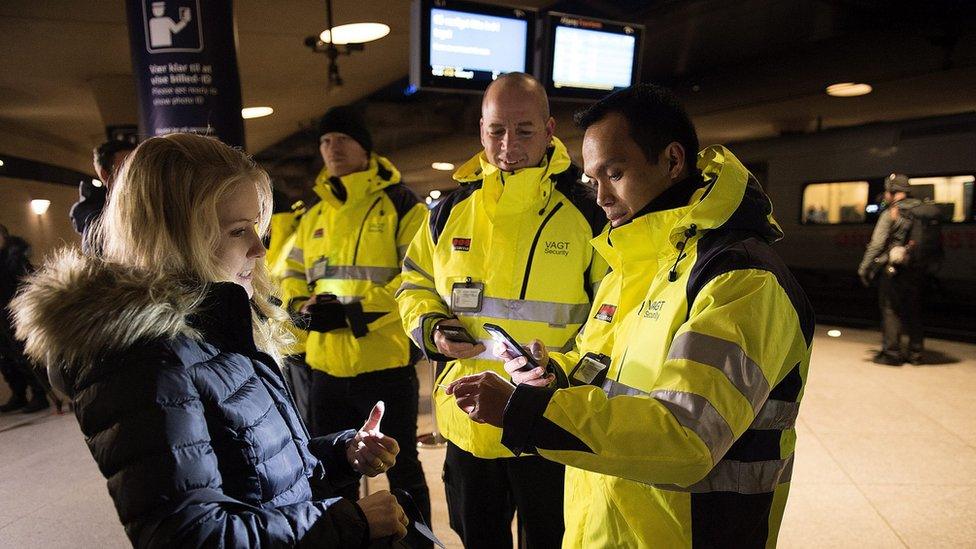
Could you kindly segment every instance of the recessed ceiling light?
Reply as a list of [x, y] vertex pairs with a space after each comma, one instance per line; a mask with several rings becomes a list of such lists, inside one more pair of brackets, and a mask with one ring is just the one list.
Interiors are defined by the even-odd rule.
[[352, 24], [340, 25], [333, 28], [332, 33], [328, 30], [323, 31], [319, 36], [320, 40], [326, 43], [331, 43], [331, 34], [335, 34], [335, 44], [340, 45], [355, 43], [365, 43], [379, 39], [389, 34], [390, 30], [389, 26], [379, 23], [354, 23]]
[[431, 190], [429, 194], [431, 198], [435, 199], [435, 200], [440, 198], [441, 194], [442, 194], [440, 190]]
[[450, 171], [455, 169], [455, 165], [453, 163], [445, 162], [434, 162], [430, 165], [433, 169], [441, 171]]
[[244, 119], [250, 119], [263, 117], [271, 115], [274, 111], [273, 108], [266, 106], [259, 106], [257, 107], [251, 107], [243, 108], [241, 112]]
[[4, 164], [3, 160], [0, 160], [0, 166], [1, 168]]
[[92, 179], [91, 182], [93, 186], [97, 188], [102, 186], [104, 184], [98, 179]]
[[45, 199], [35, 199], [30, 201], [30, 207], [33, 212], [38, 215], [44, 214], [48, 209], [52, 201]]
[[872, 92], [873, 88], [869, 84], [849, 82], [832, 84], [826, 88], [826, 94], [837, 97], [851, 97], [865, 95]]
[[840, 330], [832, 329], [827, 332], [827, 335], [830, 337], [836, 338], [841, 336], [842, 335]]

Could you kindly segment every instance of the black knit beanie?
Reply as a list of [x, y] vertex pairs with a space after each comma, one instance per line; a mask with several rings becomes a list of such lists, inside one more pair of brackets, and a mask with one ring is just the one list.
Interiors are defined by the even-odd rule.
[[351, 106], [338, 106], [331, 109], [319, 120], [318, 133], [320, 137], [326, 133], [335, 132], [345, 133], [359, 143], [368, 153], [372, 151], [372, 139], [370, 133], [366, 127], [362, 117], [356, 109]]

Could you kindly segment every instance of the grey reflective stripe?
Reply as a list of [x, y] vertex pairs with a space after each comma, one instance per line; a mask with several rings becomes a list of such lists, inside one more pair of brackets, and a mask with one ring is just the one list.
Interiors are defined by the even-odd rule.
[[783, 430], [793, 428], [799, 411], [799, 402], [795, 402], [776, 400], [767, 400], [756, 416], [749, 429], [758, 430]]
[[417, 290], [429, 292], [436, 296], [441, 301], [441, 295], [433, 288], [425, 286], [415, 284], [407, 282], [402, 282], [400, 286], [394, 295], [394, 299], [398, 297], [405, 291], [410, 290]]
[[649, 393], [629, 386], [611, 379], [608, 379], [603, 382], [602, 388], [608, 398], [619, 396], [649, 396]]
[[397, 268], [383, 267], [349, 266], [335, 266], [331, 265], [326, 267], [323, 277], [316, 280], [368, 280], [375, 283], [382, 284], [387, 283], [401, 272]]
[[287, 257], [288, 259], [299, 263], [303, 263], [304, 259], [303, 249], [296, 247], [292, 247]]
[[759, 365], [747, 356], [744, 350], [736, 343], [712, 336], [694, 332], [685, 332], [675, 338], [669, 350], [668, 360], [681, 359], [691, 360], [720, 370], [750, 403], [754, 412], [758, 410], [768, 395], [770, 388], [763, 372]]
[[718, 463], [734, 441], [733, 432], [724, 418], [705, 397], [692, 393], [669, 390], [656, 390], [649, 394], [664, 405], [681, 425], [696, 433], [709, 449], [712, 459], [712, 463]]
[[696, 493], [723, 492], [730, 492], [742, 494], [759, 494], [773, 492], [777, 486], [790, 481], [792, 474], [794, 454], [784, 459], [753, 462], [747, 462], [724, 460], [718, 463], [704, 479], [686, 488], [675, 485], [653, 485], [662, 490]]
[[305, 273], [300, 271], [288, 269], [284, 273], [283, 278], [296, 278], [305, 281], [306, 277]]
[[433, 282], [434, 280], [433, 276], [432, 276], [417, 265], [413, 260], [406, 256], [403, 261], [403, 270], [416, 272], [420, 274], [429, 280]]
[[419, 319], [418, 324], [410, 333], [415, 343], [422, 351], [426, 359], [430, 359], [429, 355], [430, 351], [427, 346], [427, 341], [424, 332], [424, 326], [429, 319], [436, 318], [448, 318], [444, 315], [439, 313], [429, 313], [422, 315]]
[[586, 319], [590, 307], [589, 303], [570, 304], [551, 302], [483, 297], [481, 310], [476, 312], [469, 312], [455, 311], [459, 315], [489, 317], [496, 319], [544, 322], [554, 325], [582, 324]]

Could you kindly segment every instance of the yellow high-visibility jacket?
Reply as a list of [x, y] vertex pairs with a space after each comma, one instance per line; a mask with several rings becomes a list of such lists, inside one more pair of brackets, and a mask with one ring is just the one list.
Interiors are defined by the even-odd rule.
[[[701, 173], [671, 187], [629, 223], [600, 235], [592, 243], [613, 269], [595, 297], [592, 313], [572, 353], [552, 358], [570, 372], [580, 353], [601, 352], [611, 355], [605, 383], [554, 389], [518, 386], [506, 409], [503, 442], [516, 453], [534, 452], [567, 466], [564, 547], [646, 547], [775, 546], [791, 478], [795, 440], [795, 422], [808, 370], [815, 316], [804, 293], [770, 244], [782, 237], [767, 196], [741, 163], [725, 148], [715, 146], [701, 152], [697, 163]], [[593, 319], [605, 302], [619, 306], [609, 323]]]
[[[269, 235], [269, 243], [265, 257], [265, 262], [272, 281], [279, 289], [287, 272], [287, 258], [294, 246], [297, 236], [297, 229], [301, 218], [308, 209], [302, 201], [297, 201], [291, 207], [289, 211], [272, 214]], [[304, 352], [307, 332], [289, 324], [289, 330], [295, 337], [295, 342], [286, 350], [289, 355], [300, 354]]]
[[[287, 269], [281, 286], [284, 304], [293, 312], [304, 299], [313, 294], [333, 293], [345, 307], [349, 327], [325, 333], [309, 331], [306, 344], [306, 361], [310, 367], [337, 377], [351, 377], [364, 373], [408, 365], [410, 344], [400, 325], [399, 314], [393, 294], [400, 285], [400, 267], [405, 250], [424, 219], [426, 208], [406, 186], [400, 183], [400, 173], [387, 159], [374, 153], [366, 170], [338, 178], [330, 177], [326, 169], [319, 174], [314, 190], [322, 199], [303, 216], [295, 233], [295, 242], [286, 260]], [[337, 189], [346, 191], [345, 201], [336, 196]]]
[[[448, 362], [436, 383], [443, 386], [460, 377], [490, 369], [505, 375], [502, 365], [491, 353], [490, 339], [481, 326], [488, 321], [502, 326], [511, 336], [523, 343], [538, 337], [550, 350], [571, 349], [576, 333], [585, 320], [594, 286], [606, 272], [606, 264], [595, 259], [589, 240], [606, 225], [606, 217], [598, 207], [588, 189], [578, 182], [578, 170], [573, 168], [564, 145], [555, 137], [541, 166], [505, 173], [489, 163], [482, 152], [460, 167], [454, 176], [463, 186], [438, 204], [411, 244], [403, 265], [403, 280], [397, 296], [404, 328], [430, 359]], [[440, 387], [434, 387], [438, 426], [444, 436], [463, 449], [481, 458], [514, 457], [500, 442], [501, 429], [472, 422]], [[488, 344], [488, 350], [479, 357], [457, 361], [438, 354], [430, 336], [437, 319], [457, 317], [470, 334]], [[484, 286], [479, 311], [461, 311], [452, 306], [453, 286]]]

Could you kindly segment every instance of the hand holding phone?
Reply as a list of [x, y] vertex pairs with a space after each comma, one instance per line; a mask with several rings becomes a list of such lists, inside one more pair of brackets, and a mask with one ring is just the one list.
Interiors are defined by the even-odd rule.
[[461, 326], [439, 324], [436, 329], [442, 333], [449, 341], [463, 343], [468, 343], [475, 346], [478, 342], [466, 329]]
[[539, 367], [538, 361], [529, 353], [513, 338], [500, 326], [490, 323], [485, 323], [483, 326], [487, 333], [495, 340], [503, 344], [510, 355], [514, 357], [524, 357], [527, 361], [526, 365], [518, 371], [527, 372]]
[[469, 334], [457, 319], [443, 319], [437, 323], [432, 334], [432, 339], [439, 353], [451, 358], [463, 359], [475, 357], [485, 351], [485, 346]]

